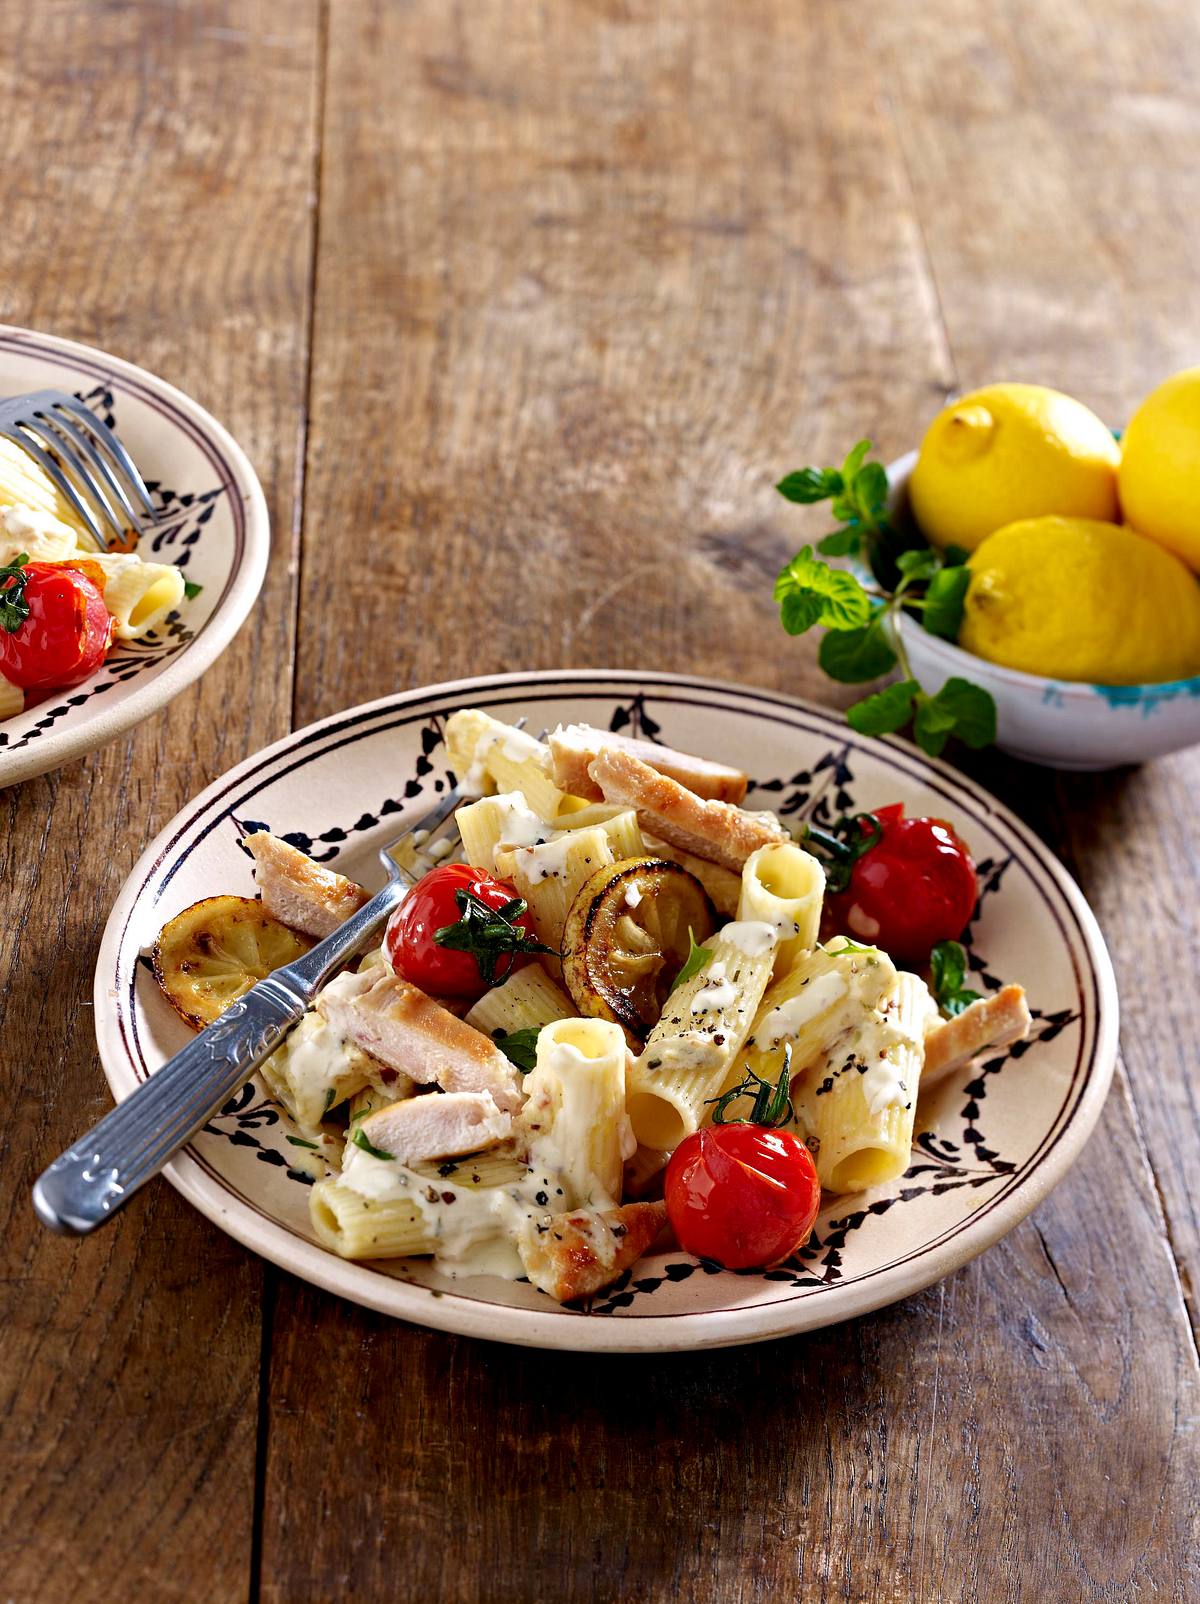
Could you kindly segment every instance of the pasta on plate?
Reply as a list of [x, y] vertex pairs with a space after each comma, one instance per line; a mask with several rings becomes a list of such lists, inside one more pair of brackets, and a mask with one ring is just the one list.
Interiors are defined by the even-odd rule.
[[[135, 551], [100, 552], [83, 522], [43, 469], [14, 442], [0, 438], [0, 721], [14, 716], [45, 693], [80, 683], [98, 668], [117, 643], [142, 639], [161, 625], [182, 603], [187, 586], [182, 571], [174, 565], [145, 560]], [[64, 582], [54, 585], [54, 570], [61, 570]]]
[[[432, 869], [393, 918], [384, 944], [327, 984], [311, 1011], [262, 1068], [263, 1083], [293, 1121], [315, 1182], [310, 1193], [312, 1230], [329, 1251], [353, 1260], [431, 1255], [446, 1274], [522, 1277], [560, 1302], [584, 1298], [611, 1284], [669, 1229], [673, 1155], [720, 1124], [764, 1117], [804, 1143], [822, 1190], [848, 1194], [897, 1180], [908, 1169], [922, 1074], [1023, 1034], [1030, 1021], [1019, 986], [942, 1014], [923, 975], [896, 965], [886, 951], [828, 929], [827, 864], [791, 837], [775, 816], [742, 808], [747, 778], [719, 763], [574, 725], [540, 739], [470, 708], [447, 720], [450, 765], [473, 797], [456, 812], [462, 862]], [[263, 831], [249, 837], [261, 902], [221, 897], [223, 929], [256, 930], [272, 920], [299, 940], [323, 937], [366, 899], [365, 890]], [[416, 914], [438, 879], [452, 890], [446, 921]], [[168, 925], [158, 949], [159, 982], [178, 1008], [182, 982], [166, 962]], [[214, 922], [210, 952], [223, 948]]]

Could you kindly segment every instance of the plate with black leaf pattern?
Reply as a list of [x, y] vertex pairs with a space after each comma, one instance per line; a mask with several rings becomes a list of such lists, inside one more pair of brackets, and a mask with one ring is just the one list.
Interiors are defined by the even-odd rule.
[[181, 811], [136, 865], [108, 922], [96, 971], [95, 1016], [102, 1062], [115, 1097], [123, 1098], [187, 1041], [187, 1032], [157, 989], [147, 955], [164, 921], [204, 896], [255, 891], [244, 833], [266, 826], [314, 857], [373, 886], [380, 880], [375, 854], [452, 783], [443, 740], [444, 721], [457, 707], [476, 706], [535, 729], [573, 721], [640, 734], [741, 767], [754, 778], [747, 805], [775, 809], [785, 822], [822, 821], [902, 800], [910, 812], [947, 817], [970, 846], [980, 872], [980, 900], [966, 937], [973, 986], [988, 993], [1011, 979], [1025, 983], [1035, 1021], [1029, 1040], [983, 1058], [938, 1085], [920, 1102], [910, 1168], [900, 1181], [857, 1196], [826, 1198], [810, 1243], [794, 1259], [768, 1272], [729, 1272], [670, 1248], [653, 1251], [587, 1309], [561, 1308], [526, 1284], [492, 1278], [448, 1279], [420, 1260], [349, 1264], [321, 1247], [309, 1226], [308, 1176], [297, 1162], [296, 1133], [256, 1079], [231, 1098], [166, 1172], [173, 1185], [216, 1224], [251, 1249], [311, 1282], [374, 1309], [432, 1327], [527, 1345], [597, 1351], [682, 1350], [761, 1340], [835, 1323], [909, 1295], [954, 1270], [1013, 1228], [1066, 1173], [1096, 1122], [1111, 1078], [1117, 1040], [1117, 1002], [1111, 964], [1092, 914], [1078, 889], [1036, 834], [979, 787], [902, 740], [858, 738], [830, 711], [780, 695], [669, 674], [582, 671], [510, 674], [396, 693], [296, 732], [230, 771]]
[[74, 394], [119, 434], [144, 476], [161, 515], [161, 525], [143, 537], [137, 549], [142, 557], [179, 566], [189, 584], [187, 597], [159, 628], [137, 641], [119, 643], [101, 669], [82, 685], [46, 696], [0, 724], [0, 789], [46, 772], [99, 747], [163, 707], [213, 663], [238, 631], [261, 588], [269, 553], [269, 522], [264, 495], [249, 460], [223, 427], [191, 399], [147, 371], [95, 349], [37, 332], [0, 324], [0, 397], [54, 387]]

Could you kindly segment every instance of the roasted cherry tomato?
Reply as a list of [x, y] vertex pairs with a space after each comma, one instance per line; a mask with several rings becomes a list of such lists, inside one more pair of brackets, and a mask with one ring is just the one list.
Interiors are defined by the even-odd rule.
[[[973, 914], [977, 896], [976, 869], [967, 847], [947, 821], [929, 817], [905, 818], [902, 803], [873, 811], [882, 834], [853, 864], [846, 888], [829, 895], [826, 906], [832, 931], [878, 946], [899, 961], [924, 965], [937, 942], [958, 938]], [[862, 840], [874, 833], [866, 818], [857, 821]]]
[[103, 662], [111, 646], [115, 622], [105, 606], [99, 586], [85, 573], [62, 564], [17, 563], [0, 570], [0, 672], [11, 682], [27, 690], [72, 687], [90, 676]]
[[389, 922], [384, 941], [385, 956], [396, 973], [434, 996], [475, 999], [529, 960], [530, 953], [548, 950], [534, 940], [530, 915], [515, 889], [485, 872], [467, 865], [453, 864], [435, 868], [418, 882]]
[[820, 1188], [813, 1161], [805, 1145], [790, 1132], [747, 1123], [730, 1123], [703, 1128], [687, 1137], [674, 1152], [666, 1172], [664, 1193], [669, 1219], [681, 1247], [695, 1256], [710, 1259], [730, 1269], [769, 1267], [787, 1258], [808, 1239], [819, 1210]]

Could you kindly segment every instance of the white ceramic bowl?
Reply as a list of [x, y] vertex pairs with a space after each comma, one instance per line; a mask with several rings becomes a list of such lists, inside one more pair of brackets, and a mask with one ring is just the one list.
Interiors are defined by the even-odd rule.
[[104, 665], [83, 685], [51, 696], [0, 724], [0, 789], [54, 769], [99, 747], [162, 708], [213, 664], [243, 623], [261, 588], [269, 552], [269, 521], [264, 495], [249, 460], [221, 425], [191, 399], [151, 373], [92, 348], [33, 331], [0, 325], [0, 397], [53, 387], [73, 392], [120, 434], [164, 512], [184, 514], [143, 537], [138, 549], [143, 555], [178, 566], [202, 589], [148, 637], [119, 645]]
[[[989, 691], [996, 702], [998, 722], [997, 746], [1015, 756], [1058, 769], [1097, 770], [1138, 763], [1200, 742], [1200, 676], [1172, 682], [1132, 686], [1062, 681], [997, 666], [927, 633], [915, 619], [904, 615], [899, 629], [915, 675], [925, 690], [935, 692], [952, 676], [961, 676]], [[913, 450], [887, 468], [894, 508], [907, 505], [907, 485], [917, 454]]]

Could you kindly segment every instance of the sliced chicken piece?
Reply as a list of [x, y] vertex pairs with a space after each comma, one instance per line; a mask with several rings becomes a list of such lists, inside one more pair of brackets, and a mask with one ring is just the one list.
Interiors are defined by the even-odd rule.
[[362, 1118], [357, 1127], [372, 1146], [380, 1149], [406, 1165], [430, 1159], [441, 1159], [469, 1154], [509, 1138], [512, 1128], [512, 1116], [499, 1108], [490, 1092], [460, 1092], [426, 1094], [392, 1103]]
[[665, 1202], [634, 1202], [610, 1211], [578, 1210], [529, 1222], [517, 1244], [522, 1262], [532, 1284], [561, 1303], [600, 1292], [640, 1258], [654, 1240], [667, 1220]]
[[461, 1020], [406, 981], [377, 966], [360, 973], [344, 972], [327, 985], [318, 998], [316, 1008], [342, 1033], [380, 1061], [410, 1076], [418, 1084], [437, 1084], [448, 1092], [489, 1092], [499, 1109], [509, 1114], [518, 1111], [524, 1099], [516, 1069], [490, 1038]]
[[737, 804], [744, 798], [748, 783], [747, 776], [739, 770], [638, 738], [598, 730], [586, 725], [558, 726], [547, 739], [552, 758], [555, 783], [569, 794], [600, 802], [603, 794], [589, 772], [590, 765], [603, 751], [618, 751], [636, 758], [658, 773], [667, 776], [701, 798]]
[[636, 809], [642, 827], [680, 849], [739, 873], [752, 851], [787, 838], [782, 826], [773, 816], [746, 812], [727, 802], [701, 799], [675, 780], [661, 774], [636, 757], [624, 751], [604, 751], [590, 764], [588, 772], [606, 801]]
[[244, 844], [255, 860], [255, 878], [266, 911], [291, 928], [320, 939], [329, 935], [363, 906], [369, 898], [369, 893], [357, 883], [316, 863], [293, 846], [265, 831], [245, 836]]
[[921, 1077], [922, 1088], [939, 1078], [960, 1068], [986, 1049], [1003, 1047], [1026, 1037], [1032, 1024], [1023, 986], [1011, 983], [993, 995], [973, 1003], [958, 1015], [935, 1025], [925, 1038], [925, 1057]]

